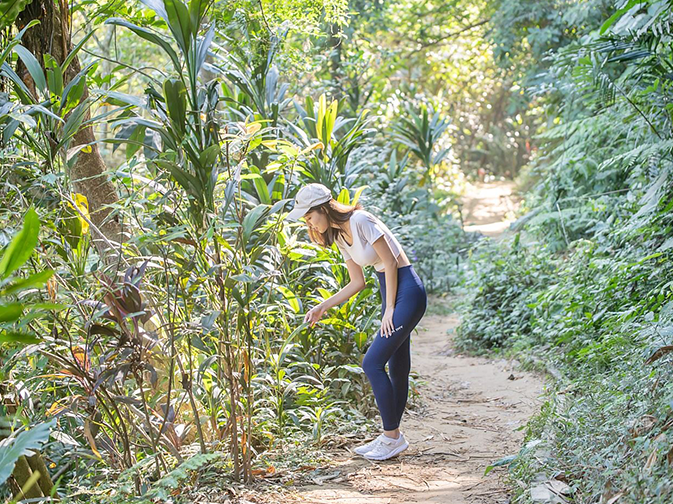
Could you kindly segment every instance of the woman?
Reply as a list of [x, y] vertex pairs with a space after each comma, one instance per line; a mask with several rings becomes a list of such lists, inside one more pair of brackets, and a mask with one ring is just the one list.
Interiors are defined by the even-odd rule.
[[[377, 271], [382, 301], [381, 311], [382, 315], [381, 327], [363, 358], [362, 367], [371, 384], [383, 424], [383, 432], [373, 441], [354, 450], [368, 459], [385, 460], [405, 450], [409, 445], [398, 428], [407, 401], [410, 366], [410, 334], [425, 313], [427, 300], [425, 288], [398, 241], [383, 222], [364, 209], [359, 203], [354, 206], [347, 206], [336, 201], [327, 187], [318, 183], [310, 183], [299, 190], [296, 196], [294, 209], [285, 217], [289, 220], [296, 220], [303, 216], [307, 225], [310, 240], [326, 248], [336, 243], [342, 254], [349, 272], [350, 282], [342, 289], [307, 312], [304, 321], [314, 325], [327, 310], [347, 300], [365, 287], [363, 265], [373, 265]], [[389, 374], [384, 370], [387, 362], [389, 367]]]

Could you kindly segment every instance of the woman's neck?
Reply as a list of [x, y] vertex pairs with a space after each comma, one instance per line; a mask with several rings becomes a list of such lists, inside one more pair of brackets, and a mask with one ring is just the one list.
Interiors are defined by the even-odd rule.
[[[342, 239], [344, 236], [347, 238], [346, 243], [348, 246], [352, 246], [353, 242], [354, 243], [350, 225], [350, 219], [349, 219], [341, 225], [337, 224], [334, 227], [341, 229], [342, 233]], [[347, 242], [350, 241], [350, 244]]]

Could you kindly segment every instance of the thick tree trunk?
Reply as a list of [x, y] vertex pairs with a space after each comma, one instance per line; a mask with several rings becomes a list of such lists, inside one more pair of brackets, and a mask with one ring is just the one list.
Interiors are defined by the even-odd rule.
[[[91, 149], [87, 152], [79, 151], [75, 163], [69, 171], [73, 191], [85, 195], [88, 201], [91, 220], [104, 236], [100, 236], [95, 230], [91, 230], [94, 242], [101, 255], [109, 255], [107, 240], [118, 246], [123, 240], [119, 219], [115, 216], [108, 217], [112, 209], [105, 206], [115, 204], [118, 200], [116, 189], [105, 173], [106, 165], [100, 154], [92, 127], [88, 125], [81, 128], [72, 139], [71, 148], [79, 145], [83, 147], [90, 145]], [[44, 65], [43, 54], [48, 53], [59, 63], [63, 62], [72, 49], [72, 43], [70, 37], [70, 18], [67, 4], [62, 0], [33, 0], [17, 18], [16, 25], [23, 26], [33, 19], [37, 19], [41, 22], [27, 31], [22, 40], [22, 44], [31, 51], [40, 63]], [[64, 85], [71, 81], [82, 69], [79, 60], [76, 56], [69, 66], [64, 76]], [[88, 96], [88, 89], [85, 84], [82, 101]], [[20, 74], [24, 80], [31, 80], [23, 70]], [[89, 112], [86, 112], [85, 121], [90, 118]], [[30, 88], [34, 88], [31, 81]]]

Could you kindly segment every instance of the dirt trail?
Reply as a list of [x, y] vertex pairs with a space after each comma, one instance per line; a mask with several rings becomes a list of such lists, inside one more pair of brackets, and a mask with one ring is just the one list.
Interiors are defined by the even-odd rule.
[[520, 199], [515, 193], [515, 184], [511, 181], [499, 181], [488, 183], [478, 182], [474, 184], [467, 184], [463, 199], [463, 212], [465, 223], [464, 230], [473, 232], [477, 231], [488, 236], [497, 237], [506, 231], [509, 225], [514, 219], [514, 212], [518, 206]]
[[[406, 410], [400, 427], [411, 446], [401, 455], [385, 461], [369, 461], [350, 451], [361, 442], [331, 453], [335, 463], [321, 469], [322, 483], [297, 488], [284, 502], [360, 504], [408, 503], [507, 503], [510, 497], [501, 479], [507, 468], [497, 467], [484, 477], [485, 467], [503, 457], [519, 451], [524, 431], [517, 431], [539, 407], [538, 398], [543, 389], [543, 379], [536, 375], [518, 370], [515, 362], [457, 355], [452, 346], [453, 332], [460, 322], [458, 314], [438, 315], [437, 305], [446, 306], [446, 302], [431, 298], [429, 308], [412, 337], [412, 375], [417, 375], [420, 407]], [[502, 222], [507, 212], [512, 210], [511, 183], [477, 184], [466, 192], [465, 205], [470, 230], [481, 230], [485, 234], [496, 235], [509, 224]]]

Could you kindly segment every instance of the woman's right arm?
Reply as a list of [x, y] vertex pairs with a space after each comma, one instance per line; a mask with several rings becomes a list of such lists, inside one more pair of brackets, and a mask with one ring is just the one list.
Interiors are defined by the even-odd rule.
[[350, 280], [348, 284], [341, 289], [336, 293], [321, 303], [325, 310], [325, 311], [335, 306], [340, 304], [359, 292], [366, 286], [363, 268], [351, 259], [347, 259], [346, 263], [349, 273]]
[[346, 264], [349, 271], [350, 280], [348, 284], [341, 289], [335, 294], [320, 303], [313, 308], [305, 315], [304, 322], [311, 322], [311, 327], [321, 318], [324, 313], [332, 307], [342, 303], [363, 289], [366, 284], [364, 277], [364, 273], [361, 266], [356, 263], [351, 259], [347, 259]]

